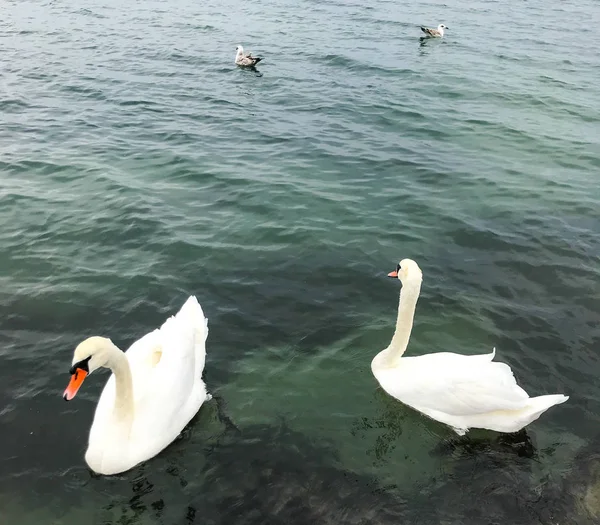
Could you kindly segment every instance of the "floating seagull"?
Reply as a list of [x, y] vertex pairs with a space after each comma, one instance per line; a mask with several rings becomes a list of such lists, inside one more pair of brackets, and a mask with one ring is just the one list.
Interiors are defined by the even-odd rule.
[[443, 24], [439, 24], [437, 29], [434, 29], [421, 26], [421, 30], [427, 35], [427, 38], [442, 38], [444, 35], [444, 30], [449, 28]]
[[251, 53], [244, 54], [244, 51], [242, 45], [238, 45], [236, 48], [237, 53], [236, 54], [235, 62], [238, 66], [247, 67], [253, 67], [262, 60], [262, 57], [253, 57]]

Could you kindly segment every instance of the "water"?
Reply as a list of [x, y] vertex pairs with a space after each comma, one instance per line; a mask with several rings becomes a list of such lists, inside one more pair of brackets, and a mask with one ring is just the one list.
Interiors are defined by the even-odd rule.
[[[197, 2], [131, 1], [2, 2], [0, 29], [0, 172], [0, 508], [3, 523], [167, 525], [199, 524], [412, 523], [476, 524], [593, 523], [599, 484], [600, 361], [599, 357], [600, 105], [597, 64], [599, 9], [594, 1], [465, 2], [460, 4], [291, 0]], [[155, 459], [112, 479], [90, 474], [83, 458], [96, 401], [107, 374], [89, 380], [73, 403], [62, 402], [74, 345], [91, 334], [107, 335], [123, 349], [177, 310], [189, 294], [197, 294], [210, 322], [206, 382], [218, 400], [204, 406], [180, 439]], [[392, 400], [380, 390], [370, 371], [370, 361], [391, 339], [399, 285], [384, 276], [404, 257], [416, 258], [425, 274], [409, 355], [441, 350], [478, 353], [497, 348], [498, 360], [511, 364], [520, 384], [532, 395], [563, 392], [571, 397], [514, 438], [478, 430], [463, 438]], [[265, 58], [257, 73], [232, 66], [239, 43]], [[444, 41], [419, 44], [419, 25], [443, 23], [450, 28]]]

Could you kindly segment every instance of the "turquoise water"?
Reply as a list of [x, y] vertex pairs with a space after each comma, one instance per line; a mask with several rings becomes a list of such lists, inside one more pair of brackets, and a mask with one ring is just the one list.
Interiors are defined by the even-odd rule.
[[[6, 1], [0, 7], [0, 445], [0, 507], [4, 522], [24, 524], [243, 524], [368, 523], [481, 524], [593, 523], [593, 508], [573, 503], [594, 481], [591, 466], [600, 440], [600, 269], [600, 91], [598, 71], [600, 9], [595, 1], [422, 3], [286, 0], [195, 2], [187, 0], [134, 2]], [[108, 478], [91, 475], [83, 458], [96, 400], [108, 374], [90, 379], [72, 403], [62, 401], [74, 346], [87, 335], [106, 335], [123, 349], [175, 312], [191, 293], [198, 296], [210, 323], [205, 381], [217, 400], [205, 405], [178, 441], [154, 459], [123, 475]], [[520, 384], [531, 394], [566, 393], [571, 400], [550, 410], [517, 437], [476, 430], [463, 439], [384, 395], [370, 372], [370, 361], [392, 338], [399, 284], [384, 277], [405, 256], [417, 260], [425, 276], [408, 355], [444, 350], [475, 354], [497, 348], [497, 359], [511, 365]], [[240, 70], [232, 64], [238, 43], [264, 58], [257, 72]], [[420, 44], [420, 24], [450, 26], [445, 40]]]

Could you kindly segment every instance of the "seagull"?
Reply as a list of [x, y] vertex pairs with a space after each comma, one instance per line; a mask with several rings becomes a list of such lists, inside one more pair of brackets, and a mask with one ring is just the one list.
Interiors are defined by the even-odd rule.
[[437, 29], [434, 29], [421, 26], [421, 30], [427, 35], [427, 38], [442, 38], [444, 35], [444, 30], [449, 29], [448, 27], [443, 24], [439, 24]]
[[238, 45], [236, 48], [237, 53], [236, 54], [235, 62], [238, 66], [245, 67], [253, 67], [261, 61], [263, 57], [253, 57], [251, 52], [244, 54], [244, 51], [242, 45]]

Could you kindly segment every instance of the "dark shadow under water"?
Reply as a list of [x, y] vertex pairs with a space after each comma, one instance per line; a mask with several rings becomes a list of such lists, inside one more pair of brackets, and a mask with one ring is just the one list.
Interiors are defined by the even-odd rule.
[[243, 66], [245, 67], [238, 66], [238, 68], [244, 70], [242, 71], [250, 72], [254, 74], [254, 76], [261, 77], [263, 76], [263, 73], [258, 70], [256, 66]]
[[584, 448], [576, 459], [574, 471], [563, 480], [549, 482], [542, 486], [532, 483], [532, 467], [537, 460], [537, 451], [529, 435], [524, 431], [509, 435], [452, 438], [444, 442], [431, 453], [453, 462], [454, 469], [423, 487], [382, 487], [374, 477], [346, 470], [340, 466], [335, 449], [326, 442], [313, 440], [291, 429], [283, 422], [277, 427], [262, 425], [250, 426], [235, 434], [227, 433], [208, 451], [200, 492], [189, 503], [174, 523], [182, 525], [196, 524], [217, 525], [274, 525], [405, 524], [436, 525], [443, 524], [478, 525], [484, 523], [510, 523], [516, 525], [592, 524], [597, 516], [600, 491], [600, 454], [596, 443]]
[[227, 436], [212, 448], [209, 454], [210, 461], [202, 475], [205, 491], [189, 504], [195, 518], [190, 520], [190, 512], [178, 523], [256, 525], [355, 524], [377, 523], [381, 525], [403, 523], [407, 506], [398, 498], [378, 486], [376, 479], [338, 468], [335, 450], [326, 443], [312, 441], [307, 437], [290, 429], [283, 423], [278, 427], [259, 425], [245, 428], [238, 437]]
[[72, 501], [58, 509], [61, 513], [76, 511], [50, 523], [72, 523], [70, 515], [85, 516], [88, 524], [149, 525], [401, 525], [473, 525], [500, 523], [515, 525], [591, 525], [600, 522], [600, 437], [581, 450], [574, 460], [572, 471], [565, 476], [533, 483], [532, 468], [538, 460], [538, 452], [527, 431], [509, 435], [492, 435], [486, 432], [443, 440], [430, 454], [448, 468], [422, 486], [382, 486], [375, 477], [344, 469], [333, 446], [322, 440], [316, 440], [291, 429], [283, 421], [278, 425], [255, 425], [239, 428], [227, 418], [226, 407], [215, 402], [202, 424], [213, 421], [222, 429], [211, 437], [201, 437], [199, 425], [191, 425], [167, 452], [131, 471], [115, 477], [92, 476], [73, 493], [79, 503]]
[[424, 523], [432, 524], [437, 523], [475, 524], [486, 523], [510, 523], [514, 525], [531, 525], [540, 523], [535, 505], [540, 496], [532, 485], [532, 468], [537, 460], [537, 450], [528, 433], [522, 431], [514, 434], [499, 435], [494, 433], [482, 432], [481, 436], [473, 432], [469, 435], [451, 438], [442, 442], [431, 454], [444, 459], [444, 464], [452, 464], [454, 468], [441, 479], [433, 481], [432, 486], [428, 488], [427, 498], [429, 505], [421, 503], [420, 517]]
[[573, 460], [571, 470], [565, 475], [556, 475], [552, 478], [547, 480], [541, 491], [541, 496], [536, 506], [538, 512], [542, 519], [541, 523], [568, 525], [597, 525], [600, 521], [600, 435], [580, 450]]

